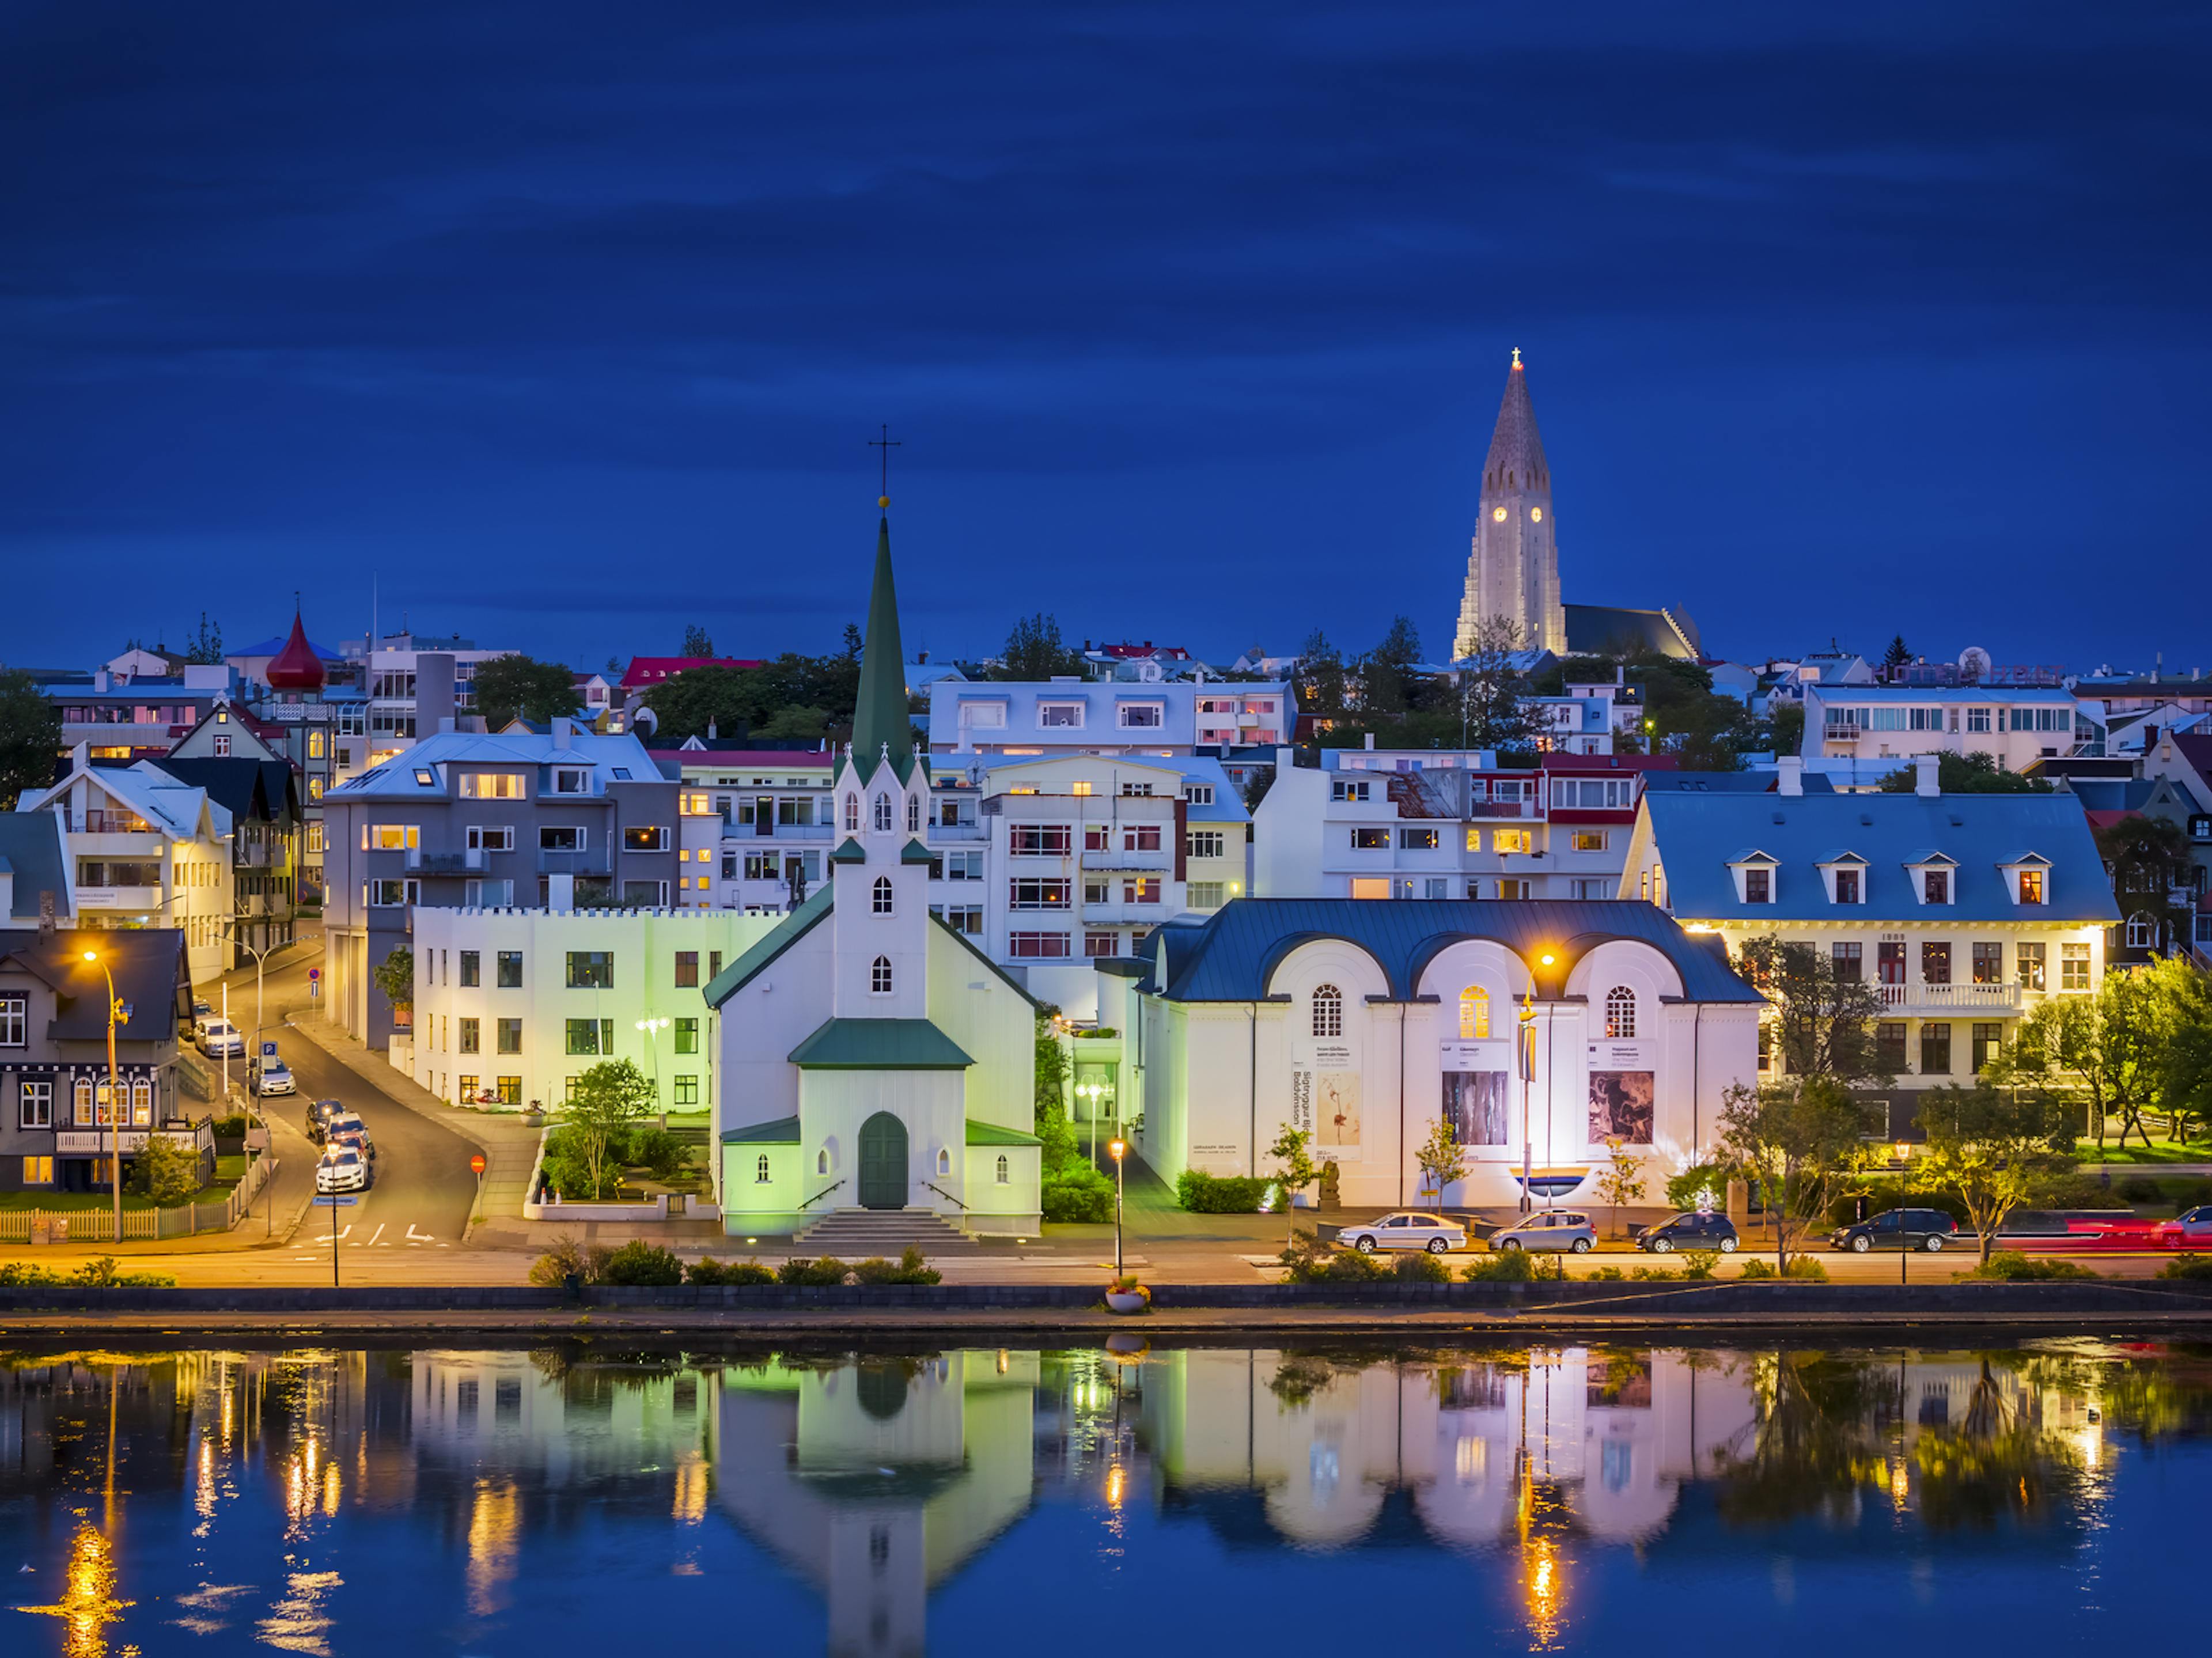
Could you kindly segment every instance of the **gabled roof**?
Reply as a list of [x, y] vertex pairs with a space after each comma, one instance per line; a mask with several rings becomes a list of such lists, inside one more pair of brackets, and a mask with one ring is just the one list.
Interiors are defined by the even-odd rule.
[[1042, 1145], [1041, 1139], [1036, 1135], [968, 1118], [966, 1121], [966, 1144], [969, 1145], [1036, 1146]]
[[[0, 932], [0, 963], [14, 963], [53, 986], [58, 993], [56, 1015], [46, 1035], [49, 1040], [102, 1041], [106, 1032], [106, 984], [111, 975], [117, 999], [131, 1005], [129, 1017], [117, 1027], [118, 1040], [141, 1043], [173, 1042], [188, 986], [181, 932], [173, 929], [64, 929], [45, 935], [33, 930]], [[100, 960], [84, 961], [85, 951], [93, 950]]]
[[[447, 791], [441, 767], [579, 767], [594, 770], [601, 789], [616, 783], [665, 780], [648, 751], [633, 733], [597, 733], [581, 720], [568, 720], [566, 740], [516, 722], [497, 733], [441, 732], [422, 739], [392, 759], [347, 780], [329, 791], [325, 799], [444, 798]], [[425, 784], [416, 775], [427, 771], [432, 780]]]
[[635, 690], [659, 683], [677, 673], [708, 666], [735, 670], [752, 669], [762, 665], [760, 660], [700, 657], [660, 657], [633, 656], [617, 683], [625, 690]]
[[799, 1144], [801, 1139], [801, 1120], [795, 1115], [725, 1130], [720, 1136], [721, 1144]]
[[800, 1068], [884, 1070], [960, 1070], [975, 1062], [934, 1023], [925, 1018], [877, 1019], [833, 1017], [792, 1050], [787, 1060]]
[[771, 931], [738, 956], [707, 987], [702, 993], [708, 1005], [720, 1010], [728, 999], [832, 912], [834, 885], [825, 881]]
[[902, 850], [900, 861], [903, 864], [927, 865], [933, 860], [933, 855], [921, 840], [909, 840]]
[[149, 762], [186, 786], [200, 788], [232, 814], [234, 820], [273, 823], [299, 817], [300, 810], [293, 769], [288, 761], [213, 756], [198, 758], [167, 757]]
[[67, 848], [61, 815], [51, 810], [0, 814], [0, 860], [14, 876], [10, 911], [14, 918], [37, 921], [40, 914], [40, 893], [50, 890], [53, 895], [58, 920], [65, 922], [72, 919], [73, 900], [70, 874], [73, 866]]
[[865, 850], [855, 838], [848, 836], [834, 849], [830, 855], [829, 861], [833, 864], [847, 863], [853, 864], [865, 863], [866, 855]]

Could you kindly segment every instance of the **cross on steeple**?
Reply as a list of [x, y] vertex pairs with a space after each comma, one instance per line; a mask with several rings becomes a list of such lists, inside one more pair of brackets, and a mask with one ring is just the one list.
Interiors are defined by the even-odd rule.
[[888, 452], [890, 447], [902, 446], [901, 440], [889, 440], [887, 422], [880, 426], [879, 439], [868, 440], [869, 446], [878, 447], [881, 452], [881, 469], [879, 507], [888, 508]]
[[1520, 348], [1511, 348], [1511, 354], [1512, 361], [1511, 367], [1516, 369], [1522, 368]]

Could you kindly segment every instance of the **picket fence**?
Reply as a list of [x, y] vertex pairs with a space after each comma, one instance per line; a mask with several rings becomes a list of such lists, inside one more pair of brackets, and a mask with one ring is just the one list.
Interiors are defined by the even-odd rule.
[[[244, 1177], [222, 1202], [187, 1204], [165, 1209], [126, 1209], [121, 1217], [123, 1241], [153, 1241], [230, 1230], [246, 1217], [253, 1200], [273, 1174], [277, 1159], [266, 1156], [253, 1160]], [[0, 1243], [28, 1244], [34, 1241], [74, 1243], [116, 1242], [115, 1217], [110, 1206], [60, 1210], [37, 1209], [0, 1212]]]

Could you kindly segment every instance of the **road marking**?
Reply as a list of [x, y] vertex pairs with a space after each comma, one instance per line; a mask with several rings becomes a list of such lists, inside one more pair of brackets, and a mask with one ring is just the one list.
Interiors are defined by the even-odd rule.
[[367, 1242], [373, 1246], [378, 1243], [386, 1227], [386, 1224], [380, 1222], [375, 1231]]
[[[327, 1232], [318, 1232], [315, 1240], [319, 1244], [328, 1245], [333, 1241], [331, 1234]], [[349, 1236], [352, 1227], [349, 1222], [337, 1233], [337, 1239], [341, 1242]]]
[[406, 1240], [411, 1243], [426, 1243], [434, 1242], [433, 1235], [418, 1234], [410, 1221], [407, 1227]]

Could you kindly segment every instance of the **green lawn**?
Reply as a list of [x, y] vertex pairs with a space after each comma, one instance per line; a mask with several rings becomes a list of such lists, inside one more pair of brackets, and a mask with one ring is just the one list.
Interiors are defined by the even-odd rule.
[[2076, 1155], [2085, 1165], [2154, 1165], [2172, 1163], [2212, 1163], [2212, 1145], [2172, 1145], [2155, 1139], [2148, 1150], [2133, 1139], [2124, 1149], [2109, 1139], [2100, 1154], [2094, 1141], [2085, 1139], [2076, 1143]]
[[[108, 1189], [104, 1188], [90, 1193], [31, 1190], [0, 1193], [0, 1212], [43, 1211], [52, 1212], [112, 1212], [113, 1199]], [[126, 1211], [182, 1207], [187, 1203], [213, 1204], [222, 1202], [244, 1176], [248, 1159], [242, 1156], [219, 1157], [215, 1181], [177, 1205], [156, 1205], [151, 1198], [125, 1191], [121, 1200]]]

